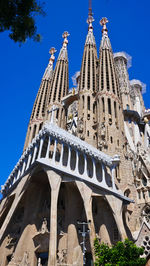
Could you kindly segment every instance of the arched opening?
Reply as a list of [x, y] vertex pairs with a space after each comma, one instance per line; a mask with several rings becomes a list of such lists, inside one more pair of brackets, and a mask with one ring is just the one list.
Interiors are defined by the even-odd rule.
[[62, 145], [58, 140], [56, 148], [55, 161], [55, 162], [59, 162], [60, 160], [61, 153]]
[[[73, 182], [64, 182], [66, 183], [61, 183], [61, 185], [58, 200], [57, 223], [58, 232], [57, 239], [57, 255], [58, 253], [57, 263], [61, 265], [74, 265], [75, 262], [78, 262], [78, 265], [82, 265], [82, 250], [80, 244], [82, 240], [81, 234], [79, 234], [79, 229], [77, 221], [85, 221], [86, 217], [82, 198], [80, 193], [75, 183]], [[88, 244], [86, 241], [86, 247], [90, 253], [90, 251], [91, 251], [89, 247], [89, 238], [87, 238], [88, 242]]]
[[75, 170], [76, 164], [76, 154], [75, 150], [71, 150], [71, 155], [70, 166], [71, 170]]
[[96, 162], [96, 177], [99, 182], [102, 182], [102, 166], [100, 162]]
[[88, 177], [92, 178], [93, 176], [93, 163], [91, 158], [87, 156], [87, 173]]
[[46, 156], [47, 149], [49, 138], [49, 136], [46, 136], [44, 139], [44, 140], [41, 153], [41, 158], [45, 158]]
[[[92, 208], [94, 223], [96, 235], [100, 242], [101, 243], [105, 243], [111, 245], [120, 240], [120, 237], [115, 220], [111, 209], [106, 199], [101, 195], [99, 196], [94, 196], [93, 199], [92, 204]], [[109, 220], [108, 218], [109, 216]]]
[[84, 167], [85, 161], [84, 163], [84, 158], [83, 154], [80, 153], [79, 155], [78, 168], [80, 174], [82, 175], [84, 172]]
[[51, 138], [50, 143], [49, 154], [49, 158], [52, 159], [53, 158], [54, 150], [54, 146], [55, 140]]
[[67, 166], [68, 160], [68, 152], [69, 154], [68, 146], [64, 145], [63, 156], [62, 162], [63, 166]]
[[112, 187], [112, 182], [111, 171], [109, 167], [105, 167], [105, 180], [108, 187]]

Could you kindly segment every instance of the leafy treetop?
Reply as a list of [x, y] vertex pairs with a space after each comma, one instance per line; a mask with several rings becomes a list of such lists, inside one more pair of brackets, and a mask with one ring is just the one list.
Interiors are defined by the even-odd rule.
[[127, 239], [123, 242], [120, 241], [115, 245], [111, 247], [103, 243], [101, 245], [98, 240], [99, 239], [95, 239], [94, 243], [95, 255], [96, 259], [95, 264], [95, 266], [141, 266], [145, 265], [147, 259], [139, 257], [143, 254], [143, 248], [138, 247], [131, 241], [130, 241]]
[[44, 12], [41, 6], [37, 1], [38, 0], [0, 0], [0, 32], [5, 32], [3, 31], [9, 30], [10, 31], [9, 36], [13, 41], [21, 43], [25, 42], [27, 38], [31, 38], [36, 41], [40, 41], [40, 34], [37, 33], [37, 29], [35, 21], [35, 15], [44, 15]]

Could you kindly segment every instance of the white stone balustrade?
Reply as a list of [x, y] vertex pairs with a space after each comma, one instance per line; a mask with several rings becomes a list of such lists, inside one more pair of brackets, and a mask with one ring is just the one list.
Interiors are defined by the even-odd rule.
[[[101, 152], [92, 146], [87, 143], [76, 137], [52, 123], [46, 123], [43, 128], [35, 138], [23, 154], [20, 159], [16, 166], [8, 178], [3, 187], [2, 185], [1, 193], [5, 196], [15, 185], [33, 166], [35, 162], [37, 162], [50, 167], [57, 171], [61, 172], [69, 177], [70, 176], [92, 184], [98, 187], [116, 195], [124, 200], [129, 201], [129, 199], [123, 195], [120, 191], [116, 189], [114, 178], [114, 170], [119, 162], [119, 157], [117, 156], [111, 157]], [[106, 179], [106, 168], [110, 170], [111, 186]]]

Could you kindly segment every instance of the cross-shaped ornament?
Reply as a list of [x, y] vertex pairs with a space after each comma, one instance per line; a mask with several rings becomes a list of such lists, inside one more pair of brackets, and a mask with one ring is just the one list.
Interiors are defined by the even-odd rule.
[[63, 39], [64, 37], [63, 46], [66, 47], [67, 47], [68, 41], [67, 37], [70, 35], [66, 30], [62, 35]]
[[105, 17], [100, 20], [100, 25], [103, 26], [102, 33], [103, 31], [107, 32], [106, 24], [109, 22], [107, 18]]
[[53, 105], [51, 110], [48, 110], [48, 113], [52, 113], [51, 116], [50, 123], [54, 123], [54, 112], [58, 110], [59, 108], [54, 105]]

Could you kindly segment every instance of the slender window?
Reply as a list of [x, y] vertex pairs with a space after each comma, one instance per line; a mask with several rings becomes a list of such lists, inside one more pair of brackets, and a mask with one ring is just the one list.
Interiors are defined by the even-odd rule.
[[106, 71], [106, 80], [107, 86], [107, 90], [110, 90], [109, 83], [109, 77], [108, 64], [107, 52], [105, 49], [105, 57]]
[[82, 88], [84, 89], [85, 85], [85, 74], [86, 60], [86, 52], [85, 52], [83, 66], [83, 73], [82, 86], [83, 84]]
[[93, 76], [93, 91], [95, 91], [95, 70], [94, 57], [94, 53], [92, 51], [92, 62]]
[[88, 89], [90, 89], [90, 50], [88, 53]]
[[82, 107], [84, 110], [84, 96], [82, 96]]
[[62, 62], [62, 67], [61, 74], [61, 78], [59, 88], [59, 92], [58, 101], [60, 102], [62, 90], [63, 76], [64, 66], [64, 62]]
[[114, 108], [115, 118], [117, 118], [117, 117], [116, 104], [116, 102], [114, 102]]
[[102, 91], [104, 87], [104, 82], [103, 69], [103, 53], [102, 51], [101, 64], [101, 87]]
[[105, 107], [104, 98], [102, 98], [102, 102], [103, 114], [105, 111]]
[[87, 99], [87, 105], [89, 111], [90, 109], [90, 96], [88, 96]]
[[35, 124], [34, 127], [33, 132], [32, 139], [35, 137], [36, 129], [37, 126]]
[[59, 108], [56, 113], [56, 119], [58, 119], [59, 115]]
[[56, 78], [55, 87], [53, 98], [53, 102], [54, 101], [56, 100], [56, 96], [57, 90], [58, 82], [60, 71], [60, 64], [59, 66]]
[[108, 97], [108, 112], [111, 116], [111, 101]]

